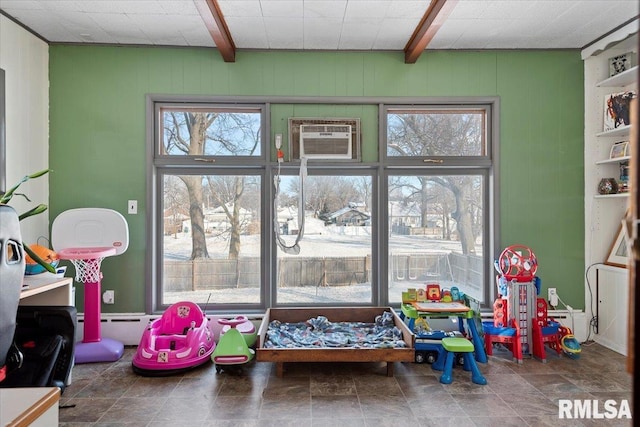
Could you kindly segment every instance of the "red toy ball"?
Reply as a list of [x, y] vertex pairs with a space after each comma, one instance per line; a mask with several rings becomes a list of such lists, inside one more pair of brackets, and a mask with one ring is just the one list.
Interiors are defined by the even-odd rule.
[[500, 270], [506, 279], [511, 280], [515, 280], [519, 282], [525, 282], [533, 279], [537, 270], [537, 260], [535, 255], [529, 247], [522, 245], [513, 245], [504, 249], [499, 258], [499, 266]]

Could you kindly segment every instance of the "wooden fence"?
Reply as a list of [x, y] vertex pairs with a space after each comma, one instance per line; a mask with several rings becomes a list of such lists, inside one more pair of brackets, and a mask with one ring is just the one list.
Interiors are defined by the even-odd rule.
[[[164, 290], [173, 292], [241, 288], [260, 288], [260, 258], [245, 257], [237, 260], [221, 259], [204, 259], [180, 261], [165, 261], [164, 272]], [[371, 257], [301, 257], [281, 258], [278, 262], [278, 287], [315, 286], [347, 286], [371, 281]], [[407, 281], [449, 280], [481, 291], [483, 280], [483, 259], [476, 255], [465, 255], [453, 253], [409, 253], [391, 255], [391, 281]]]
[[[181, 261], [165, 261], [164, 268], [164, 290], [173, 292], [251, 287], [259, 288], [260, 284], [260, 258], [241, 258], [237, 260], [221, 259], [204, 259]], [[278, 271], [278, 287], [307, 286], [344, 286], [353, 284], [370, 282], [371, 257], [365, 257], [333, 257], [283, 258], [279, 260]]]
[[[451, 253], [448, 258], [450, 263], [454, 282], [465, 286], [467, 293], [473, 295], [475, 292], [475, 297], [480, 299], [484, 292], [483, 286], [484, 270], [484, 262], [489, 262], [477, 255], [473, 254], [465, 255], [458, 253]], [[487, 285], [491, 286], [491, 282]]]

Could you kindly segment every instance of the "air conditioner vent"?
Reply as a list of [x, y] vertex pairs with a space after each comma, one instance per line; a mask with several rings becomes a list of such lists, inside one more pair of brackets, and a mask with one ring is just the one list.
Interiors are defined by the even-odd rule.
[[313, 125], [301, 125], [301, 132], [307, 132], [311, 133], [315, 132], [320, 133], [325, 133], [329, 132], [333, 133], [337, 133], [341, 132], [346, 133], [351, 133], [351, 126], [347, 125], [338, 125], [330, 124], [322, 125], [315, 124]]
[[303, 157], [313, 161], [318, 160], [342, 161], [351, 160], [360, 160], [360, 136], [359, 119], [309, 118], [305, 119], [299, 118], [289, 118], [290, 159], [299, 159]]
[[352, 155], [351, 150], [351, 126], [347, 125], [335, 125], [331, 124], [321, 125], [313, 124], [315, 125], [302, 125], [300, 128], [300, 156], [312, 159], [351, 159]]

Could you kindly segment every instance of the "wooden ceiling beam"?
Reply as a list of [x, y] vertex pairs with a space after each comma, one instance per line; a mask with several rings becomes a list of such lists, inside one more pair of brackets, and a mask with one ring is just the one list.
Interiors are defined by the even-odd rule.
[[459, 0], [432, 0], [428, 8], [404, 49], [405, 55], [405, 63], [411, 64], [416, 62], [418, 58], [424, 51], [431, 40], [453, 10]]
[[219, 6], [217, 0], [193, 0], [196, 7], [214, 41], [217, 48], [220, 52], [225, 62], [235, 62], [235, 56], [236, 48]]

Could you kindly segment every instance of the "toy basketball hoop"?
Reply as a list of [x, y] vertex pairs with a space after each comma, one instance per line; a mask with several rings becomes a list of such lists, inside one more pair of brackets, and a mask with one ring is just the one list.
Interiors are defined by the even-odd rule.
[[108, 338], [101, 338], [101, 263], [105, 258], [123, 253], [128, 248], [128, 224], [121, 214], [113, 210], [97, 208], [70, 209], [60, 214], [54, 221], [52, 227], [52, 245], [61, 259], [72, 262], [76, 271], [75, 280], [85, 286], [84, 303], [84, 333], [82, 341], [75, 345], [75, 363], [115, 361], [121, 358], [125, 348], [121, 342]]
[[69, 248], [61, 250], [58, 254], [62, 258], [72, 262], [76, 271], [75, 280], [81, 283], [94, 283], [98, 282], [103, 278], [100, 269], [102, 261], [105, 257], [116, 255], [116, 248], [104, 247], [100, 248]]

